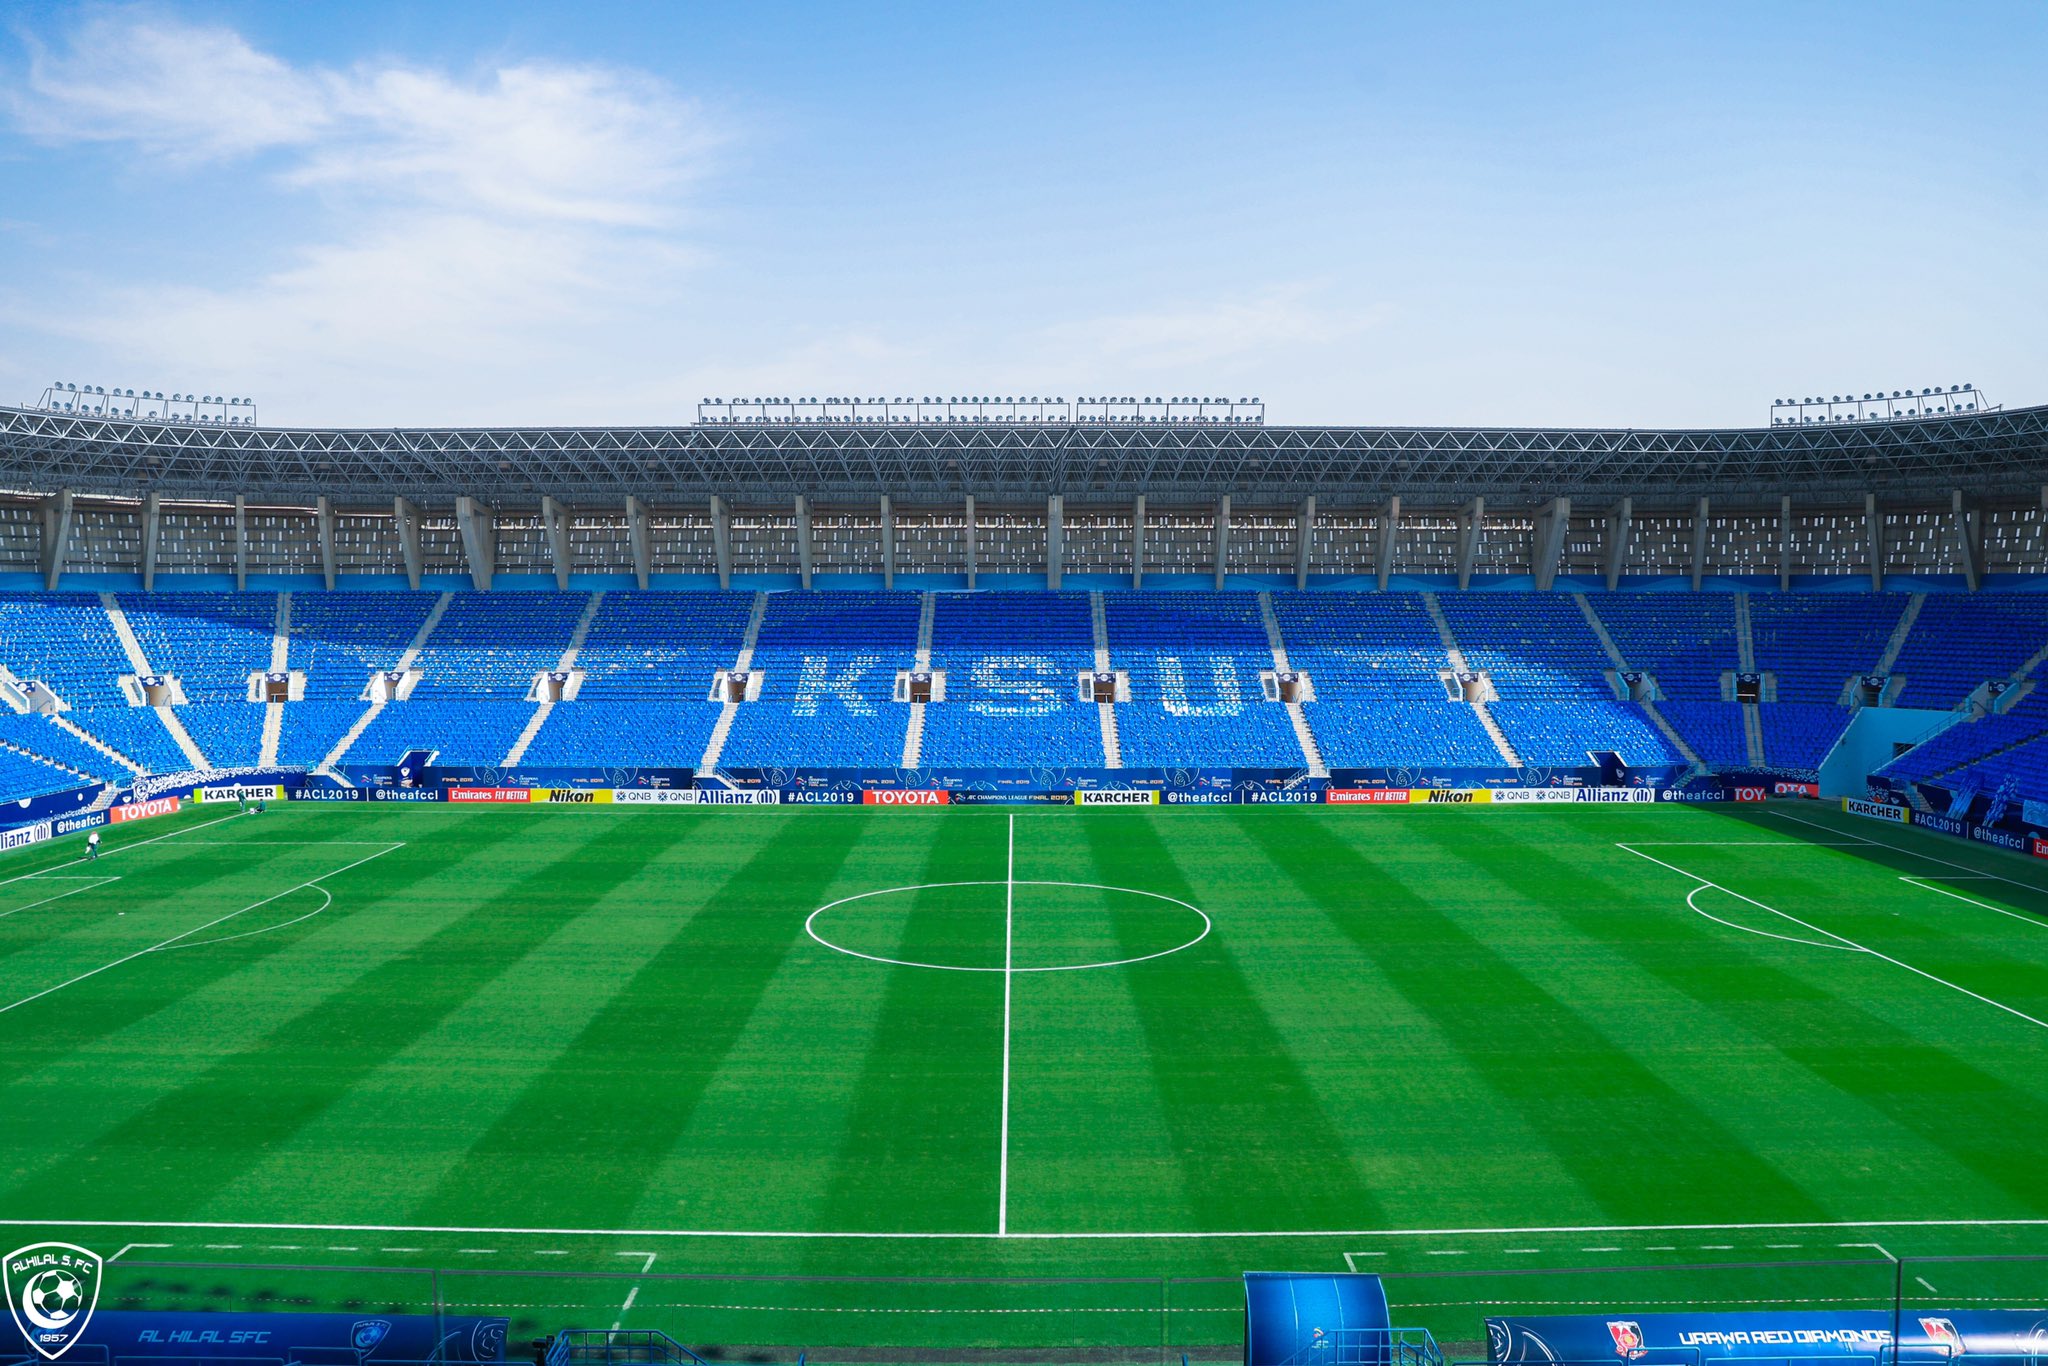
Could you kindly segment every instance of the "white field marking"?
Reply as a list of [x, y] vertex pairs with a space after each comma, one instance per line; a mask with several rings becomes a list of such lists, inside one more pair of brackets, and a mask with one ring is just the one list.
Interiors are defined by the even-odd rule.
[[1504, 1249], [1505, 1255], [1535, 1255], [1541, 1253], [1542, 1249], [1530, 1248], [1517, 1248], [1513, 1249]]
[[299, 917], [255, 930], [166, 947], [163, 951], [173, 951], [210, 946], [264, 934], [290, 927], [321, 914], [333, 905], [332, 895], [323, 887], [315, 887], [325, 898], [322, 906]]
[[80, 887], [16, 907], [0, 913], [0, 918], [4, 918], [72, 896], [121, 879], [117, 875], [101, 878], [88, 878], [70, 877], [48, 880], [79, 881], [89, 884]]
[[1582, 1247], [1580, 1251], [1590, 1253], [1619, 1253], [1622, 1249], [1618, 1247], [1608, 1246], [1599, 1246], [1597, 1247]]
[[[1609, 1225], [1464, 1227], [1400, 1229], [1312, 1229], [1308, 1230], [1009, 1232], [1012, 1240], [1073, 1241], [1271, 1240], [1275, 1239], [1456, 1237], [1703, 1232], [1949, 1228], [2048, 1228], [2048, 1218], [1996, 1218], [1988, 1219], [1920, 1219]], [[24, 1218], [0, 1217], [0, 1227], [107, 1229], [351, 1232], [522, 1237], [697, 1238], [784, 1240], [943, 1241], [991, 1241], [999, 1236], [991, 1232], [647, 1229], [493, 1226], [424, 1226], [420, 1225]], [[264, 1245], [266, 1250], [299, 1250], [301, 1245]], [[1849, 1243], [1841, 1246], [1863, 1246], [1884, 1250], [1876, 1243]], [[470, 1248], [457, 1251], [488, 1254], [497, 1250]], [[1727, 1250], [1733, 1245], [1701, 1245], [1709, 1250]]]
[[[1950, 881], [1985, 880], [2001, 880], [1990, 875], [1969, 873], [1945, 873], [1931, 876]], [[1914, 875], [1900, 875], [1900, 881], [1912, 881], [1916, 880]]]
[[1814, 847], [1857, 847], [1853, 842], [1828, 842], [1809, 840], [1800, 838], [1739, 841], [1631, 841], [1640, 847], [1778, 847], [1791, 848]]
[[1977, 868], [1929, 854], [1857, 835], [1850, 831], [1837, 830], [1826, 825], [1780, 811], [1766, 811], [1767, 814], [1834, 834], [1847, 835], [1857, 846], [1873, 846], [1898, 854], [1940, 864], [1982, 877], [2005, 882], [2039, 894], [2048, 894], [2048, 889], [2035, 884], [1997, 874], [1985, 873]]
[[174, 1245], [169, 1243], [150, 1243], [132, 1242], [125, 1245], [106, 1260], [110, 1262], [116, 1261], [130, 1251], [137, 1249], [167, 1249]]
[[1011, 1040], [1014, 967], [1015, 814], [1010, 813], [1008, 823], [1005, 893], [1005, 952], [1003, 970], [1003, 1020], [998, 1208], [997, 1232], [1000, 1237], [1008, 1232], [1007, 1207], [1011, 1064]]
[[219, 1243], [217, 1244], [205, 1244], [204, 1247], [209, 1250], [239, 1250], [245, 1245], [232, 1243]]
[[387, 844], [402, 845], [406, 842], [392, 841], [366, 841], [344, 840], [331, 841], [311, 840], [287, 840], [277, 841], [238, 840], [234, 841], [190, 841], [191, 847], [375, 847]]
[[1800, 1249], [1803, 1245], [1795, 1243], [1772, 1243], [1764, 1245], [1769, 1249], [1776, 1250], [1791, 1250]]
[[[612, 1324], [612, 1331], [616, 1332], [620, 1329], [625, 1314], [632, 1310], [642, 1285], [636, 1281], [630, 1288], [620, 1309], [620, 1319]], [[644, 1258], [642, 1270], [643, 1275], [650, 1271], [658, 1256], [656, 1252], [636, 1252], [626, 1251], [616, 1253], [615, 1256], [630, 1257], [636, 1256]]]
[[1838, 1245], [1842, 1248], [1868, 1248], [1876, 1251], [1887, 1260], [1896, 1263], [1899, 1259], [1889, 1252], [1882, 1244], [1874, 1242], [1845, 1242]]
[[[1914, 886], [1938, 893], [1981, 908], [1994, 911], [2040, 928], [2048, 928], [2048, 922], [2039, 917], [2018, 912], [1970, 897], [1940, 886], [1930, 881], [1909, 875], [1901, 875], [1900, 880]], [[1944, 875], [1954, 877], [1958, 875]]]
[[[1105, 969], [1141, 963], [1182, 952], [1202, 942], [1213, 929], [1213, 921], [1198, 907], [1166, 894], [1104, 884], [1055, 880], [1009, 880], [1001, 885], [993, 880], [927, 883], [880, 889], [856, 894], [827, 903], [811, 913], [804, 924], [807, 935], [822, 946], [844, 955], [882, 964], [945, 971], [985, 973], [1046, 973]], [[932, 889], [1005, 885], [1007, 901], [1016, 886], [1077, 888], [1121, 893], [1168, 902], [1194, 913], [1203, 923], [1200, 933], [1186, 943], [1156, 952], [1125, 959], [1090, 963], [1029, 967], [985, 967], [904, 960], [853, 950], [826, 939], [814, 928], [817, 918], [842, 905], [869, 898]]]
[[566, 1250], [550, 1249], [537, 1250], [533, 1255], [540, 1256], [567, 1256]]
[[1807, 929], [1906, 970], [1918, 976], [1963, 994], [2042, 1029], [2048, 1030], [2048, 1022], [1928, 972], [1775, 908], [1623, 844], [1618, 846], [1660, 866], [1740, 899]]
[[1935, 1294], [1939, 1293], [1934, 1286], [1923, 1277], [1916, 1275], [1915, 1280], [1930, 1293]]
[[382, 850], [257, 901], [236, 911], [230, 912], [159, 943], [129, 954], [26, 997], [0, 1007], [0, 1016], [82, 981], [151, 953], [169, 948], [193, 935], [277, 900], [296, 891], [352, 869], [404, 845], [392, 844]]
[[1356, 1273], [1358, 1269], [1356, 1263], [1358, 1258], [1379, 1258], [1388, 1255], [1383, 1252], [1370, 1251], [1366, 1252], [1351, 1252], [1347, 1251], [1343, 1255], [1348, 1270]]
[[390, 1253], [413, 1253], [421, 1251], [421, 1248], [412, 1246], [379, 1247], [379, 1252]]
[[1701, 1245], [1701, 1250], [1732, 1250], [1732, 1245]]
[[329, 1245], [326, 1250], [333, 1252], [355, 1252], [361, 1250], [359, 1246], [351, 1245]]
[[1650, 1245], [1645, 1247], [1644, 1251], [1657, 1252], [1674, 1252], [1678, 1249], [1673, 1245]]
[[[119, 845], [104, 851], [101, 857], [110, 857], [131, 850], [204, 829], [225, 820], [236, 819], [233, 813], [178, 830], [170, 831], [165, 834]], [[62, 863], [54, 864], [48, 869], [18, 875], [0, 880], [0, 886], [32, 878], [40, 877], [57, 868], [76, 866], [92, 861], [86, 856], [82, 856]]]
[[1732, 929], [1783, 942], [1836, 951], [1856, 952], [1861, 950], [1830, 943], [1774, 933], [1723, 919], [1698, 907], [1694, 899], [1699, 892], [1706, 890], [1725, 890], [1703, 882], [1686, 895], [1686, 905], [1704, 918]]
[[1426, 1251], [1427, 1256], [1460, 1256], [1467, 1255], [1463, 1250], [1433, 1250]]
[[476, 1248], [462, 1248], [457, 1250], [459, 1254], [478, 1255], [495, 1255], [498, 1249]]

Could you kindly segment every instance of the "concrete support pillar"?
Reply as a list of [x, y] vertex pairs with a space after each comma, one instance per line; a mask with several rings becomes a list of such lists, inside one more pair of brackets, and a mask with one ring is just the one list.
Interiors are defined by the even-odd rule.
[[325, 588], [332, 592], [336, 585], [337, 563], [335, 539], [336, 524], [331, 499], [326, 495], [320, 495], [316, 502], [316, 522], [320, 548], [322, 572]]
[[1883, 586], [1885, 552], [1883, 518], [1875, 492], [1867, 492], [1864, 498], [1869, 572], [1872, 591], [1881, 591]]
[[72, 490], [61, 489], [42, 504], [42, 519], [41, 568], [47, 591], [55, 591], [64, 571], [74, 516]]
[[1468, 588], [1478, 553], [1483, 541], [1484, 515], [1484, 496], [1475, 496], [1459, 516], [1457, 555], [1457, 587], [1462, 591]]
[[717, 495], [712, 495], [709, 505], [712, 529], [715, 562], [719, 585], [722, 590], [731, 588], [732, 562], [730, 531], [730, 513], [725, 501]]
[[895, 524], [892, 498], [883, 494], [880, 499], [880, 508], [883, 576], [885, 589], [895, 588], [896, 558]]
[[473, 584], [478, 591], [488, 591], [493, 583], [495, 568], [495, 531], [492, 509], [470, 496], [457, 497], [456, 506], [457, 529], [463, 545]]
[[417, 506], [401, 496], [394, 499], [394, 523], [400, 538], [403, 560], [410, 587], [415, 590], [420, 589], [422, 577], [422, 556], [420, 538], [421, 513]]
[[1225, 494], [1218, 502], [1214, 516], [1214, 588], [1220, 591], [1224, 586], [1227, 567], [1231, 506], [1231, 497]]
[[572, 565], [569, 511], [550, 496], [543, 496], [541, 514], [548, 544], [557, 588], [564, 591], [568, 588]]
[[628, 523], [629, 540], [637, 587], [645, 591], [650, 585], [652, 566], [651, 532], [646, 507], [637, 497], [628, 496], [625, 501], [625, 511]]
[[142, 579], [144, 591], [153, 591], [156, 568], [161, 542], [161, 518], [160, 495], [152, 491], [145, 495], [143, 507], [143, 540]]
[[1982, 527], [1980, 510], [1967, 502], [1961, 489], [1952, 493], [1952, 517], [1958, 544], [1959, 559], [1968, 589], [1974, 592], [1980, 587], [1982, 572]]
[[1146, 530], [1146, 495], [1140, 494], [1134, 497], [1133, 510], [1131, 562], [1132, 568], [1132, 586], [1134, 590], [1142, 587], [1144, 568], [1144, 553]]
[[1400, 524], [1401, 499], [1395, 494], [1380, 511], [1375, 560], [1377, 587], [1381, 592], [1387, 589], [1393, 565]]
[[1533, 537], [1532, 576], [1539, 591], [1550, 591], [1553, 587], [1569, 526], [1571, 503], [1568, 497], [1554, 497], [1537, 515]]
[[809, 500], [804, 494], [795, 496], [795, 517], [800, 586], [805, 589], [812, 588], [814, 558], [811, 514]]
[[1308, 495], [1302, 502], [1297, 514], [1295, 584], [1297, 590], [1305, 590], [1311, 570], [1313, 538], [1316, 516], [1316, 501], [1314, 495]]
[[1700, 497], [1696, 503], [1692, 540], [1691, 567], [1690, 577], [1692, 591], [1701, 591], [1706, 567], [1707, 537], [1710, 507], [1708, 498]]
[[1063, 549], [1063, 496], [1055, 494], [1048, 497], [1047, 504], [1046, 543], [1048, 587], [1054, 591], [1062, 587]]
[[976, 502], [972, 494], [964, 497], [964, 558], [968, 588], [972, 590], [976, 587], [977, 571]]
[[1781, 590], [1790, 590], [1793, 573], [1792, 553], [1793, 537], [1793, 523], [1792, 500], [1790, 495], [1782, 495], [1781, 499], [1779, 527], [1779, 577]]
[[245, 495], [237, 494], [234, 499], [234, 574], [236, 590], [242, 591], [246, 589], [247, 567], [247, 532]]
[[1606, 587], [1611, 591], [1616, 590], [1626, 568], [1629, 538], [1632, 528], [1632, 497], [1623, 497], [1608, 514], [1604, 567]]

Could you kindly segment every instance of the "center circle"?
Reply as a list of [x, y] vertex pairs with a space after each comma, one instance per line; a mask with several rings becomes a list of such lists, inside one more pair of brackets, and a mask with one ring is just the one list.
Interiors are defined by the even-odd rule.
[[[822, 946], [847, 956], [890, 965], [959, 972], [1028, 973], [1077, 971], [1124, 966], [1169, 956], [1200, 944], [1213, 927], [1209, 916], [1197, 906], [1166, 894], [1103, 884], [1054, 880], [995, 880], [917, 884], [853, 894], [818, 907], [805, 920], [806, 933]], [[900, 947], [882, 951], [914, 936], [929, 942], [926, 953]], [[1060, 958], [1062, 948], [1079, 961], [1035, 961], [1043, 957]], [[974, 961], [931, 961], [956, 956]]]

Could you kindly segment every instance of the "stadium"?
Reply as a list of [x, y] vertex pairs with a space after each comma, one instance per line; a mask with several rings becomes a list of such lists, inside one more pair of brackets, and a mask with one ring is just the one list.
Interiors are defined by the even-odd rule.
[[[697, 1344], [1207, 1354], [1240, 1340], [1246, 1267], [1379, 1272], [1435, 1341], [1472, 1342], [1489, 1306], [1820, 1304], [1847, 1310], [1990, 1300], [2038, 1285], [2044, 990], [2048, 408], [1695, 432], [1291, 429], [1180, 412], [945, 417], [759, 402], [674, 430], [291, 431], [27, 408], [4, 412], [6, 798], [12, 799], [5, 964], [15, 1222], [122, 1246], [134, 1302], [181, 1310], [277, 1303], [505, 1313], [515, 1339], [611, 1317]], [[107, 824], [106, 851], [82, 864], [79, 832]]]
[[[2041, 360], [2032, 177], [2038, 17], [1944, 17], [1968, 72], [1929, 45], [1904, 69], [1862, 25], [1642, 14], [1445, 16], [1099, 11], [1029, 24], [956, 8], [858, 20], [817, 7], [363, 7], [187, 10], [38, 7], [0, 33], [0, 153], [16, 183], [0, 234], [0, 860], [0, 1366], [1194, 1366], [2044, 1366], [2048, 1333], [2048, 406], [2025, 404]], [[1760, 381], [1931, 363], [1981, 379], [1754, 400]], [[1779, 174], [1852, 146], [1862, 186], [1804, 196]]]

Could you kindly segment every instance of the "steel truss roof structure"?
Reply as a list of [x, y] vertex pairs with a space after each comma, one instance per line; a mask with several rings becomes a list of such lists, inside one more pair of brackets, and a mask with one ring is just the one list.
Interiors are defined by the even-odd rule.
[[1474, 495], [1597, 500], [1633, 495], [1751, 499], [1864, 495], [1931, 500], [1959, 489], [1976, 497], [2035, 496], [2048, 480], [2048, 405], [1906, 421], [1719, 430], [1365, 427], [1267, 428], [784, 425], [564, 428], [351, 429], [222, 428], [0, 408], [0, 486], [17, 490], [222, 501], [239, 494], [253, 500], [388, 503], [394, 496], [437, 503], [463, 494], [492, 503], [531, 503], [546, 495], [569, 504], [642, 500], [858, 498], [1038, 500], [1055, 493], [1077, 506], [1146, 495], [1157, 503], [1207, 502], [1225, 494], [1275, 505], [1315, 494], [1328, 505], [1375, 503], [1395, 495], [1422, 501], [1458, 501]]

